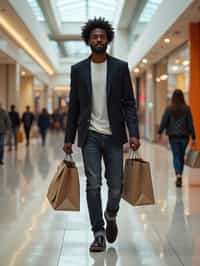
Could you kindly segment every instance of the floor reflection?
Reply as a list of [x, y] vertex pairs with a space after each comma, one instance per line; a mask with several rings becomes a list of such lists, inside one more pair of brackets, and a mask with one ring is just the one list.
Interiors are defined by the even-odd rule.
[[117, 265], [118, 257], [116, 249], [114, 247], [110, 247], [103, 253], [90, 253], [90, 256], [94, 261], [91, 266], [115, 266]]
[[27, 148], [25, 152], [25, 156], [22, 168], [22, 172], [24, 177], [28, 184], [29, 183], [30, 183], [34, 176], [34, 168], [33, 164], [34, 164], [36, 159], [38, 158], [34, 157], [31, 157], [31, 153], [30, 148]]
[[[143, 158], [150, 160], [156, 198], [156, 205], [135, 208], [122, 201], [119, 217], [119, 238], [113, 245], [108, 245], [106, 252], [99, 254], [89, 253], [88, 248], [92, 240], [85, 196], [85, 180], [80, 149], [74, 148], [73, 157], [79, 169], [81, 189], [81, 213], [54, 212], [45, 199], [48, 186], [55, 172], [57, 166], [64, 156], [62, 149], [64, 134], [49, 134], [46, 147], [42, 147], [39, 139], [34, 139], [29, 148], [20, 145], [18, 152], [5, 153], [5, 165], [0, 168], [0, 238], [5, 245], [0, 248], [0, 266], [10, 266], [10, 260], [13, 266], [39, 266], [43, 265], [56, 266], [136, 266], [200, 266], [200, 188], [198, 184], [199, 173], [197, 169], [188, 175], [188, 169], [186, 168], [184, 181], [183, 189], [177, 189], [174, 185], [174, 176], [170, 152], [161, 147], [146, 143], [142, 144], [141, 153]], [[104, 204], [107, 197], [107, 189], [102, 189], [102, 197]]]
[[41, 150], [40, 150], [36, 160], [37, 166], [40, 174], [43, 179], [46, 179], [48, 176], [50, 167], [50, 163], [48, 153], [48, 148], [46, 147], [42, 147]]

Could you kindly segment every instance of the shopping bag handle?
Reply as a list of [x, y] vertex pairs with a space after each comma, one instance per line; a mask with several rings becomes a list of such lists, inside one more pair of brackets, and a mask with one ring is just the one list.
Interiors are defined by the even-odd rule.
[[64, 161], [65, 165], [69, 168], [75, 168], [75, 166], [76, 168], [75, 163], [71, 154], [66, 154], [66, 155], [63, 161]]
[[74, 161], [72, 155], [73, 154], [65, 154], [64, 162], [65, 161], [75, 162]]
[[139, 152], [138, 151], [130, 150], [129, 155], [129, 159], [134, 160], [141, 162], [145, 163], [143, 162], [145, 162], [141, 157]]
[[138, 151], [133, 151], [135, 150], [131, 149], [129, 151], [129, 158], [132, 159], [141, 159], [141, 157]]

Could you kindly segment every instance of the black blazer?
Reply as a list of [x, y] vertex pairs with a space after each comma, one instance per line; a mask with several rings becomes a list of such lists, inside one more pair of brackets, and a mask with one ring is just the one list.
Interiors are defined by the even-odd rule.
[[[136, 111], [135, 101], [128, 67], [128, 63], [112, 57], [108, 55], [107, 58], [107, 84], [106, 88], [107, 92], [107, 104], [108, 116], [112, 132], [113, 141], [117, 144], [122, 144], [127, 142], [126, 127], [126, 124], [128, 129], [130, 137], [135, 137], [139, 138], [138, 121]], [[91, 71], [90, 57], [72, 66], [71, 71], [71, 86], [69, 107], [65, 138], [65, 143], [74, 143], [77, 129], [78, 129], [78, 146], [82, 147], [86, 140], [90, 123], [91, 112], [92, 102], [91, 104], [92, 94]]]

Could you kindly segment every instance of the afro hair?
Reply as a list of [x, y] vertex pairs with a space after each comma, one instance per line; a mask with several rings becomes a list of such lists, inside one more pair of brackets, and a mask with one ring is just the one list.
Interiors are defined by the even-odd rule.
[[107, 21], [103, 18], [101, 17], [97, 18], [95, 17], [94, 19], [90, 19], [82, 28], [82, 32], [81, 34], [83, 39], [87, 45], [89, 44], [88, 41], [89, 43], [90, 32], [95, 29], [98, 28], [105, 30], [107, 34], [108, 42], [109, 43], [111, 43], [114, 37], [114, 31], [112, 25]]

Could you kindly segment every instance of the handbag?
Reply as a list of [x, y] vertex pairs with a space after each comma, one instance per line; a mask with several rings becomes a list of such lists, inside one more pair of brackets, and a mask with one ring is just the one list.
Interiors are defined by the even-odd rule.
[[196, 150], [192, 150], [191, 148], [186, 152], [185, 159], [185, 165], [186, 165], [192, 168], [200, 168], [200, 151]]
[[17, 134], [16, 135], [17, 141], [18, 143], [22, 143], [23, 141], [23, 134], [22, 130], [18, 129], [20, 130], [17, 130]]

